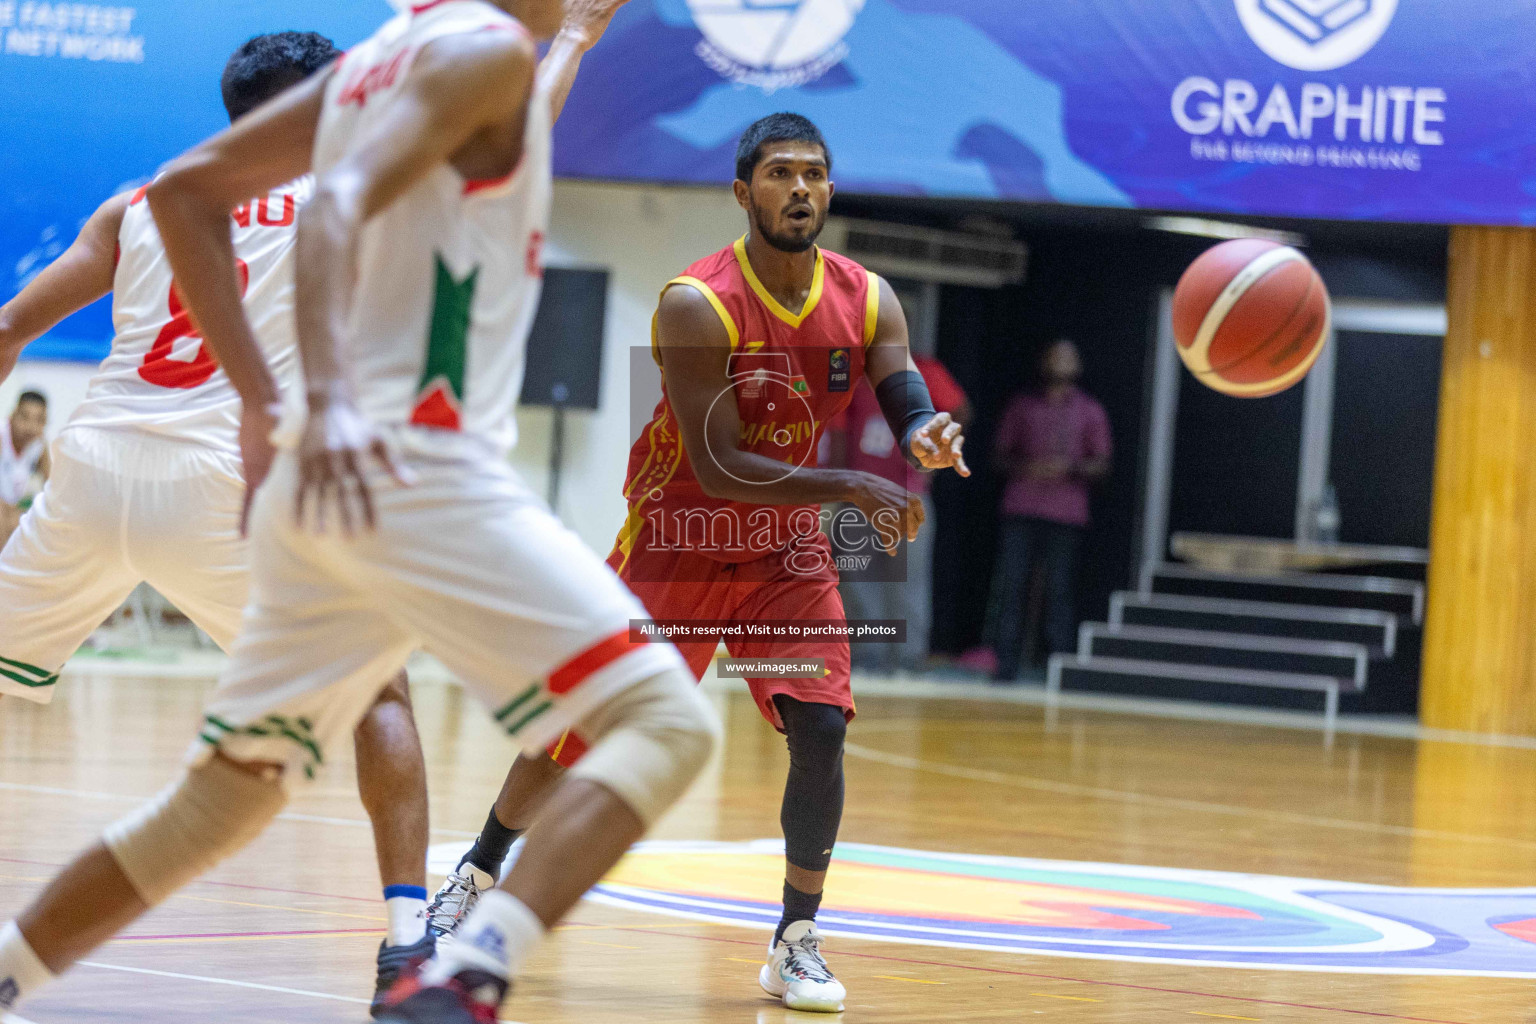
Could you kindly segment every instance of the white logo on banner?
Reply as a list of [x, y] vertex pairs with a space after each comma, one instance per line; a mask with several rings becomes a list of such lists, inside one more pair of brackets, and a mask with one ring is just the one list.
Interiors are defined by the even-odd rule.
[[1235, 0], [1239, 16], [1250, 37], [1271, 58], [1291, 68], [1312, 71], [1332, 70], [1356, 61], [1372, 49], [1387, 30], [1396, 12], [1399, 0]]
[[705, 37], [695, 51], [711, 68], [732, 81], [759, 87], [769, 92], [805, 84], [821, 77], [849, 53], [844, 41], [866, 0], [686, 0], [692, 16]]
[[145, 37], [134, 33], [138, 16], [137, 8], [111, 5], [76, 3], [50, 3], [39, 0], [0, 0], [0, 53], [4, 56], [140, 64], [145, 61]]

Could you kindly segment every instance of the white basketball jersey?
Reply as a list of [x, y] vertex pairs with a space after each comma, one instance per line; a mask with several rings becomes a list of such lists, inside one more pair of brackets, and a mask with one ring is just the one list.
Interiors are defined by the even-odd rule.
[[[113, 305], [115, 339], [69, 425], [140, 431], [194, 442], [238, 454], [239, 396], [194, 325], [173, 285], [172, 271], [142, 189], [126, 210], [120, 232]], [[232, 213], [232, 235], [247, 317], [280, 387], [296, 379], [298, 370], [293, 320], [293, 254], [297, 213], [313, 194], [313, 179], [303, 178], [241, 207]]]
[[46, 445], [42, 438], [36, 439], [20, 452], [15, 450], [11, 435], [9, 417], [0, 418], [0, 502], [14, 506], [26, 497], [33, 476], [38, 470]]
[[[521, 161], [506, 178], [468, 182], [446, 161], [363, 227], [357, 283], [344, 345], [363, 413], [412, 447], [427, 452], [450, 450], [470, 440], [471, 447], [505, 451], [515, 442], [514, 410], [522, 382], [526, 340], [535, 314], [542, 282], [541, 251], [548, 227], [551, 197], [551, 110], [547, 95], [530, 99]], [[314, 168], [322, 176], [398, 102], [414, 59], [428, 43], [449, 35], [487, 31], [526, 32], [516, 20], [483, 0], [439, 0], [414, 7], [385, 24], [374, 36], [348, 51], [328, 85], [316, 143]]]

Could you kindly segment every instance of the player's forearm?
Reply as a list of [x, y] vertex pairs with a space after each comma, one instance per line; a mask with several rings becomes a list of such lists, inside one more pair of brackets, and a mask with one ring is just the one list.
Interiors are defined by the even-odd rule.
[[336, 176], [321, 183], [313, 200], [301, 214], [297, 228], [296, 267], [296, 327], [307, 395], [311, 408], [318, 408], [335, 399], [351, 400], [353, 396], [350, 375], [342, 349], [356, 268], [358, 242], [364, 218], [363, 199], [358, 183], [350, 176]]
[[563, 29], [555, 38], [538, 69], [538, 89], [550, 96], [552, 120], [558, 120], [572, 89], [583, 57], [589, 45], [584, 34]]
[[62, 316], [40, 315], [34, 303], [30, 303], [25, 291], [13, 301], [0, 308], [0, 361], [8, 361], [7, 369], [14, 364], [21, 351], [29, 344], [58, 323]]
[[9, 313], [9, 307], [0, 307], [0, 380], [6, 379], [14, 368], [21, 351], [33, 338], [27, 337], [15, 324]]
[[265, 408], [280, 400], [276, 382], [244, 313], [228, 211], [218, 199], [202, 194], [173, 169], [161, 177], [149, 190], [149, 201], [178, 289], [202, 335], [245, 404]]
[[0, 340], [0, 382], [6, 380], [15, 369], [22, 346], [18, 345], [9, 345]]
[[114, 199], [95, 214], [72, 245], [55, 261], [46, 267], [9, 302], [0, 307], [0, 381], [8, 376], [23, 349], [68, 317], [111, 291], [115, 267], [115, 241], [125, 203]]
[[713, 470], [700, 471], [700, 461], [692, 460], [702, 488], [712, 497], [752, 504], [771, 505], [808, 505], [852, 500], [859, 493], [864, 474], [849, 470], [803, 468], [791, 470], [784, 462], [736, 449], [713, 461]]

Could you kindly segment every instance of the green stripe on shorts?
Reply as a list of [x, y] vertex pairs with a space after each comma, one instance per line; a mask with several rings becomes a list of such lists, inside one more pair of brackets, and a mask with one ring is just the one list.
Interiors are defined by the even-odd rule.
[[295, 722], [278, 715], [272, 715], [263, 720], [263, 724], [254, 724], [239, 728], [214, 715], [205, 715], [205, 723], [210, 727], [201, 734], [202, 740], [218, 748], [225, 739], [240, 736], [266, 738], [280, 736], [298, 745], [310, 755], [310, 762], [303, 768], [307, 777], [313, 778], [315, 766], [324, 763], [322, 750], [314, 736], [312, 728], [307, 719], [300, 719]]
[[0, 657], [0, 665], [6, 666], [31, 676], [46, 685], [47, 681], [58, 679], [58, 674], [27, 663], [3, 657]]
[[50, 687], [56, 684], [59, 678], [57, 674], [40, 680], [32, 678], [6, 668], [0, 667], [0, 675], [28, 688], [37, 689]]
[[553, 707], [554, 702], [547, 700], [531, 710], [514, 724], [505, 726], [509, 735], [515, 736], [532, 721]]
[[495, 720], [503, 723], [523, 706], [535, 697], [539, 691], [540, 685], [535, 683], [495, 714]]

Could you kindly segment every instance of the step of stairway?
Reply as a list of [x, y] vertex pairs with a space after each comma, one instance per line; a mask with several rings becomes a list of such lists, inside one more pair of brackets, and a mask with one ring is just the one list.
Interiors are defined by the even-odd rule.
[[1109, 622], [1113, 626], [1141, 626], [1361, 644], [1374, 659], [1392, 658], [1397, 651], [1398, 617], [1388, 612], [1160, 594], [1145, 595], [1124, 590], [1111, 596]]
[[1215, 572], [1176, 564], [1148, 566], [1142, 573], [1141, 593], [1253, 601], [1390, 612], [1409, 625], [1421, 625], [1423, 620], [1425, 586], [1419, 582], [1392, 578], [1304, 573], [1252, 574]]
[[1369, 656], [1366, 646], [1356, 643], [1299, 639], [1196, 630], [1086, 622], [1080, 629], [1078, 654], [1084, 657], [1098, 657], [1299, 674], [1328, 676], [1338, 679], [1344, 692], [1358, 692], [1366, 686]]

